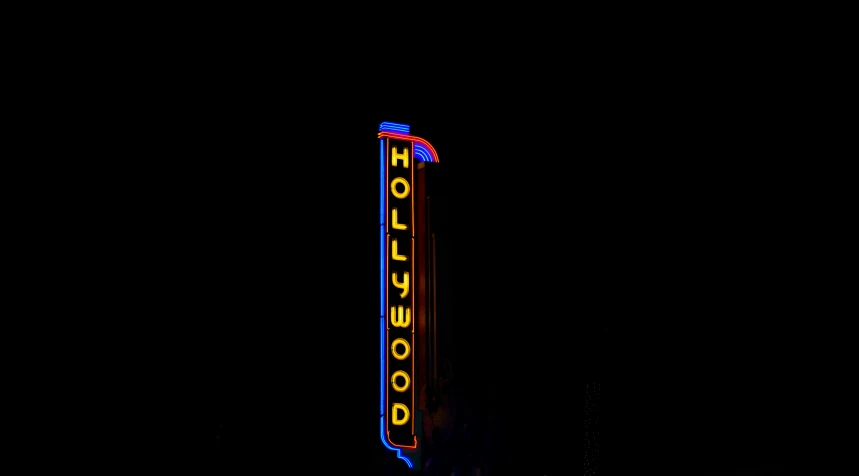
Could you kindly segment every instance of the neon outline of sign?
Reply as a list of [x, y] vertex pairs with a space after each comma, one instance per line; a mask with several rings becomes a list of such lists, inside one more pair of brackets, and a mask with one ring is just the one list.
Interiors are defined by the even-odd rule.
[[[414, 437], [414, 445], [410, 446], [401, 445], [390, 442], [389, 436], [389, 432], [385, 432], [388, 434], [388, 442], [394, 447], [408, 449], [417, 449], [417, 436]], [[411, 308], [415, 309], [414, 303], [415, 289], [413, 283], [410, 286], [410, 297]], [[384, 320], [386, 332], [383, 346], [387, 348], [387, 341], [388, 317], [388, 313], [382, 316]], [[390, 240], [386, 240], [385, 262], [391, 251], [389, 246]], [[386, 370], [390, 359], [390, 352], [385, 351], [385, 362]], [[414, 260], [412, 259], [410, 265], [410, 271], [412, 279], [414, 280]], [[414, 366], [416, 355], [412, 354], [411, 363], [412, 361], [412, 376], [415, 376]], [[414, 352], [414, 329], [411, 334], [411, 352]], [[414, 238], [411, 239], [411, 253], [409, 256], [414, 257]], [[414, 434], [414, 413], [412, 413], [411, 424], [412, 433]], [[386, 399], [388, 394], [388, 386], [385, 382], [385, 391]], [[387, 299], [384, 308], [386, 310], [390, 308]], [[412, 385], [412, 400], [414, 400], [414, 385]], [[414, 326], [414, 320], [412, 320], [412, 326]], [[414, 408], [411, 408], [412, 412], [414, 412]], [[418, 317], [415, 313], [415, 319]], [[387, 375], [386, 371], [383, 375]]]
[[[417, 448], [417, 437], [414, 436], [414, 445], [409, 446], [399, 444], [395, 444], [390, 441], [390, 432], [386, 430], [387, 440], [390, 445], [399, 448], [412, 450]], [[411, 249], [410, 274], [413, 280], [415, 279], [414, 266], [414, 233], [410, 241]], [[385, 264], [391, 252], [391, 239], [386, 233]], [[387, 156], [382, 158], [384, 164], [385, 175], [383, 179], [384, 184], [389, 183], [389, 177], [387, 171]], [[411, 287], [410, 300], [411, 308], [415, 309], [414, 302], [415, 292], [414, 281], [412, 281]], [[389, 316], [386, 312], [383, 316], [386, 325], [385, 346], [388, 342]], [[390, 353], [386, 352], [385, 369], [386, 369], [385, 376], [390, 365]], [[414, 185], [414, 162], [413, 160], [410, 169], [411, 181]], [[414, 217], [414, 195], [410, 198], [411, 206], [411, 216]], [[389, 207], [387, 203], [387, 189], [384, 193], [386, 205], [385, 206], [385, 216], [387, 219], [387, 212]], [[385, 383], [385, 400], [388, 401], [389, 392], [388, 391], [389, 386]], [[415, 375], [414, 370], [414, 365], [416, 356], [413, 355], [411, 359], [412, 367], [412, 375]], [[412, 434], [414, 435], [414, 413], [412, 414], [411, 423]], [[414, 348], [414, 330], [412, 330], [411, 337], [411, 347]], [[387, 311], [390, 307], [386, 295], [386, 300], [384, 310]], [[412, 401], [414, 401], [414, 384], [412, 387]], [[387, 148], [383, 145], [382, 151], [386, 152]], [[388, 271], [386, 269], [385, 278], [387, 280]], [[385, 287], [387, 292], [387, 281], [385, 282]], [[413, 406], [410, 411], [414, 412]], [[383, 137], [382, 142], [386, 141]]]
[[[417, 437], [415, 437], [415, 447], [395, 447], [389, 440], [385, 425], [387, 386], [386, 370], [387, 360], [387, 286], [387, 238], [386, 234], [387, 198], [385, 138], [409, 141], [413, 143], [413, 157], [422, 162], [439, 162], [438, 156], [433, 146], [423, 139], [418, 137], [393, 131], [409, 131], [409, 125], [386, 122], [382, 122], [380, 126], [380, 131], [378, 135], [380, 142], [380, 228], [381, 294], [380, 347], [381, 351], [380, 374], [380, 435], [383, 445], [388, 449], [396, 452], [398, 458], [404, 460], [409, 468], [413, 468], [413, 464], [409, 458], [402, 455], [402, 448], [417, 448]], [[412, 256], [414, 256], [414, 240], [412, 240]]]

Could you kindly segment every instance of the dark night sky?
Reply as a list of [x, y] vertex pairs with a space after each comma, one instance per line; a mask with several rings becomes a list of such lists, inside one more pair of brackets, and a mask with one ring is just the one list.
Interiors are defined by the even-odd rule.
[[[300, 83], [282, 87], [273, 79], [237, 82], [228, 90], [194, 81], [170, 86], [169, 94], [146, 93], [135, 99], [147, 117], [111, 136], [127, 161], [117, 167], [118, 182], [95, 215], [111, 217], [111, 238], [104, 243], [123, 259], [113, 264], [132, 277], [109, 284], [115, 302], [139, 323], [131, 340], [141, 341], [139, 392], [147, 404], [124, 426], [142, 429], [144, 453], [196, 454], [211, 467], [242, 468], [249, 464], [284, 469], [300, 461], [350, 470], [381, 467], [377, 432], [378, 126], [382, 120], [410, 124], [412, 134], [432, 142], [448, 177], [449, 221], [455, 233], [451, 247], [454, 304], [473, 320], [464, 327], [475, 342], [465, 361], [505, 413], [518, 445], [517, 465], [540, 457], [550, 467], [579, 468], [579, 419], [571, 414], [579, 382], [602, 381], [602, 458], [608, 475], [659, 467], [662, 474], [768, 465], [801, 458], [805, 420], [786, 417], [803, 404], [812, 358], [798, 339], [803, 330], [786, 322], [813, 310], [804, 240], [816, 223], [811, 194], [800, 179], [802, 168], [767, 148], [791, 140], [787, 132], [771, 125], [765, 104], [744, 105], [743, 96], [697, 94], [697, 88], [641, 94], [608, 84], [577, 101], [538, 90], [515, 89], [501, 97], [474, 77], [449, 96], [440, 86], [314, 91], [302, 97]], [[214, 436], [222, 423], [231, 442], [216, 450]]]
[[[571, 414], [573, 381], [630, 369], [618, 359], [634, 358], [637, 398], [610, 393], [628, 391], [629, 381], [605, 385], [607, 413], [614, 395], [626, 411], [631, 401], [644, 422], [686, 422], [679, 414], [695, 416], [680, 431], [697, 433], [709, 443], [697, 449], [700, 457], [727, 460], [744, 457], [755, 438], [737, 431], [741, 449], [717, 449], [718, 433], [749, 424], [748, 405], [764, 405], [763, 396], [743, 397], [743, 392], [764, 387], [764, 381], [739, 373], [741, 356], [755, 356], [757, 365], [765, 365], [765, 328], [738, 335], [754, 309], [776, 290], [755, 272], [778, 263], [778, 248], [749, 252], [777, 234], [760, 221], [779, 218], [751, 216], [756, 207], [782, 208], [734, 171], [670, 163], [670, 159], [695, 156], [693, 148], [651, 166], [637, 143], [645, 134], [617, 129], [631, 144], [616, 146], [610, 132], [591, 137], [509, 112], [436, 108], [422, 116], [420, 107], [409, 107], [407, 112], [328, 114], [299, 125], [244, 124], [214, 160], [222, 168], [210, 179], [194, 172], [180, 187], [183, 207], [197, 207], [174, 216], [181, 232], [171, 236], [193, 256], [181, 266], [189, 274], [171, 273], [175, 291], [184, 294], [184, 315], [164, 318], [164, 325], [185, 331], [176, 352], [188, 352], [190, 380], [182, 382], [194, 397], [186, 403], [201, 415], [187, 430], [190, 444], [212, 445], [212, 424], [223, 424], [225, 454], [255, 455], [270, 464], [300, 434], [338, 445], [346, 438], [348, 460], [360, 465], [379, 460], [375, 413], [377, 380], [375, 311], [377, 298], [377, 128], [382, 120], [411, 124], [412, 133], [433, 143], [450, 178], [450, 222], [456, 230], [451, 252], [452, 266], [458, 271], [451, 287], [460, 315], [473, 319], [462, 330], [476, 340], [467, 355], [470, 376], [483, 382], [482, 398], [493, 397], [504, 410], [507, 425], [516, 429], [517, 465], [538, 457], [556, 465], [580, 423]], [[619, 340], [625, 328], [661, 329], [634, 336], [645, 342], [607, 341], [599, 330], [608, 326]], [[719, 423], [717, 432], [695, 429], [695, 422]], [[669, 441], [685, 444], [686, 438], [674, 434]], [[612, 448], [604, 444], [604, 457], [612, 457]], [[768, 422], [753, 424], [761, 432]]]

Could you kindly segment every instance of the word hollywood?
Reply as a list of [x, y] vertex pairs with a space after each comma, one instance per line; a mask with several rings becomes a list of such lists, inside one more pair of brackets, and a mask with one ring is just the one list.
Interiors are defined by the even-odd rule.
[[[414, 471], [420, 471], [422, 454], [421, 445], [422, 427], [421, 412], [417, 410], [416, 387], [420, 388], [423, 373], [415, 374], [415, 368], [425, 369], [427, 364], [424, 330], [427, 318], [427, 269], [426, 240], [427, 231], [425, 203], [427, 199], [425, 183], [427, 167], [419, 162], [438, 162], [438, 157], [433, 147], [424, 139], [409, 135], [409, 125], [385, 122], [380, 125], [380, 138], [381, 301], [380, 338], [381, 350], [381, 440], [384, 447], [392, 451]], [[420, 259], [416, 266], [416, 249]]]
[[394, 431], [390, 438], [394, 445], [413, 446], [413, 417], [412, 407], [414, 399], [412, 380], [414, 373], [414, 329], [412, 316], [414, 307], [414, 264], [413, 189], [414, 167], [411, 160], [411, 146], [408, 142], [389, 140], [389, 161], [387, 169], [388, 197], [388, 274], [390, 281], [388, 292], [388, 315], [387, 328], [389, 356], [387, 365], [389, 385], [387, 399], [390, 425], [397, 427], [408, 426], [409, 431]]

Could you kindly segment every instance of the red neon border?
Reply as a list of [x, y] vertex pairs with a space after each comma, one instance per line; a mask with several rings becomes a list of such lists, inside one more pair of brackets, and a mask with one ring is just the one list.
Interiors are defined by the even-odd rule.
[[[414, 145], [412, 145], [410, 157], [410, 178], [412, 190], [410, 194], [410, 204], [411, 212], [410, 216], [411, 236], [410, 274], [412, 281], [410, 285], [410, 304], [413, 315], [412, 325], [411, 352], [415, 353], [414, 340], [414, 330], [417, 313], [415, 306], [415, 289], [414, 282], [416, 278], [414, 273], [415, 239], [414, 192], [414, 170], [415, 164]], [[411, 408], [411, 430], [414, 440], [414, 445], [408, 446], [393, 443], [390, 439], [390, 432], [387, 428], [389, 420], [389, 411], [388, 407], [390, 403], [389, 393], [390, 385], [388, 381], [390, 352], [386, 350], [385, 369], [385, 394], [386, 407], [384, 413], [386, 431], [385, 436], [392, 447], [407, 449], [417, 449], [417, 437], [414, 433], [415, 407]], [[379, 138], [384, 138], [423, 143], [433, 155], [434, 162], [438, 161], [436, 153], [430, 144], [421, 138], [408, 135], [397, 134], [386, 132], [379, 132]], [[386, 213], [385, 220], [387, 237], [386, 242], [386, 264], [390, 259], [390, 245], [391, 241], [390, 228], [388, 194], [386, 189], [385, 196], [385, 207]], [[385, 335], [386, 348], [389, 342], [390, 318], [389, 312], [390, 306], [389, 293], [386, 292], [385, 315]], [[389, 165], [387, 163], [390, 156], [390, 141], [385, 140], [385, 184], [391, 183], [388, 176]], [[412, 355], [412, 378], [414, 379], [416, 354]], [[411, 392], [411, 398], [413, 406], [415, 399], [415, 385], [413, 381]], [[389, 270], [386, 268], [386, 280], [390, 279]]]
[[[433, 146], [427, 141], [419, 137], [401, 134], [385, 131], [381, 131], [378, 135], [379, 138], [389, 138], [408, 141], [417, 142], [423, 145], [431, 152], [432, 156], [433, 162], [439, 162], [438, 155]], [[414, 147], [412, 150], [412, 162], [414, 162]], [[386, 149], [386, 158], [389, 153]]]

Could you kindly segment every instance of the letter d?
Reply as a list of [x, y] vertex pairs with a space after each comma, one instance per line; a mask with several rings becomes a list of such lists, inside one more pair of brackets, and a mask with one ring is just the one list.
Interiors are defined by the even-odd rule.
[[[408, 408], [404, 405], [400, 403], [394, 403], [392, 407], [392, 411], [391, 420], [394, 425], [400, 426], [406, 424], [409, 420], [410, 414]], [[398, 409], [403, 411], [404, 415], [402, 419], [397, 419], [397, 411]]]

